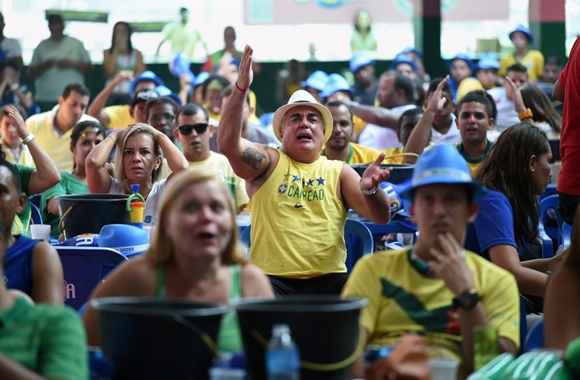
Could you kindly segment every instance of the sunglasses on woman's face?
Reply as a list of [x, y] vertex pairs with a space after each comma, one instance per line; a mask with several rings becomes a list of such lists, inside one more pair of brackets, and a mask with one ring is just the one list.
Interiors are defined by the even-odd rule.
[[195, 129], [195, 130], [198, 135], [201, 134], [205, 133], [209, 125], [208, 123], [197, 123], [199, 124], [189, 125], [183, 125], [178, 127], [179, 130], [181, 134], [185, 136], [190, 135], [193, 129]]

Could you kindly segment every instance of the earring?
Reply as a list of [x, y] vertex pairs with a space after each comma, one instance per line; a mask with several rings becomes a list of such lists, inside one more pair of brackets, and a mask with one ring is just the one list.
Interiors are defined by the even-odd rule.
[[534, 172], [534, 168], [531, 168], [531, 172]]

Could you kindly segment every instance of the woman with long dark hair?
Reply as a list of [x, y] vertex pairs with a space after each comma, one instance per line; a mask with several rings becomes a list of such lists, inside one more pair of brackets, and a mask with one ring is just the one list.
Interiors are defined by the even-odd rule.
[[[140, 51], [133, 48], [131, 39], [132, 33], [132, 29], [128, 23], [120, 21], [114, 25], [111, 46], [103, 52], [104, 58], [103, 63], [104, 75], [108, 84], [112, 81], [119, 72], [126, 70], [132, 71], [135, 77], [139, 75], [146, 70], [142, 55]], [[124, 80], [115, 87], [112, 94], [109, 98], [111, 104], [129, 104], [131, 100], [129, 92], [130, 80]]]
[[536, 85], [531, 83], [520, 89], [523, 101], [526, 107], [531, 109], [533, 116], [534, 124], [546, 132], [548, 138], [559, 138], [561, 130], [562, 118], [555, 109], [545, 92]]
[[539, 238], [539, 229], [540, 217], [538, 196], [544, 192], [549, 183], [551, 175], [550, 161], [552, 154], [546, 134], [536, 126], [525, 123], [519, 123], [510, 127], [502, 133], [477, 172], [476, 179], [491, 191], [477, 203], [480, 210], [476, 219], [468, 229], [466, 244], [467, 249], [480, 254], [513, 274], [522, 293], [543, 297], [548, 279], [548, 272], [552, 271], [562, 257], [558, 255], [551, 259], [524, 259], [533, 257], [529, 252], [537, 252], [541, 244]]

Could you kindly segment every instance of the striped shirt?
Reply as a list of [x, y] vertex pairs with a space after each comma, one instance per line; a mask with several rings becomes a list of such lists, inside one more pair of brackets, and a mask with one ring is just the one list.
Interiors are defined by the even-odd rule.
[[70, 380], [85, 380], [89, 377], [87, 345], [84, 328], [79, 318], [73, 310], [67, 307], [44, 305], [32, 305], [20, 296], [9, 309], [0, 311], [0, 352], [12, 360], [47, 378], [54, 378]]

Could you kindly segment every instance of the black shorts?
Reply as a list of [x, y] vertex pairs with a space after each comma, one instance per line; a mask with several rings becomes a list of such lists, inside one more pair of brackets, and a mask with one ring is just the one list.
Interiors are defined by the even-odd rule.
[[348, 278], [348, 273], [331, 273], [328, 274], [306, 279], [299, 279], [276, 276], [268, 275], [269, 278], [276, 297], [281, 297], [291, 295], [301, 295], [322, 294], [339, 295], [341, 292]]
[[573, 226], [573, 222], [578, 205], [580, 200], [580, 196], [572, 195], [561, 193], [559, 193], [558, 210], [564, 221]]

